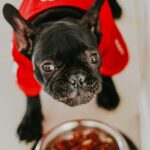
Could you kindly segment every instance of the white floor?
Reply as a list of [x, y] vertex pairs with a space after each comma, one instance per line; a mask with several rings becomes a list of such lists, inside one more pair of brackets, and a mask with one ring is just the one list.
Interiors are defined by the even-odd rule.
[[[42, 100], [43, 110], [45, 117], [44, 128], [45, 132], [57, 124], [63, 122], [67, 120], [78, 118], [90, 118], [100, 120], [105, 122], [119, 129], [125, 133], [140, 147], [139, 129], [140, 131], [139, 122], [139, 113], [138, 106], [140, 86], [140, 82], [139, 57], [140, 52], [137, 33], [138, 29], [137, 22], [138, 24], [138, 19], [136, 15], [137, 9], [135, 6], [137, 0], [127, 1], [120, 1], [121, 5], [123, 6], [124, 14], [123, 18], [117, 23], [124, 36], [127, 42], [129, 48], [130, 54], [130, 61], [128, 67], [121, 73], [114, 78], [117, 87], [121, 97], [121, 105], [117, 110], [113, 112], [109, 112], [104, 110], [97, 107], [94, 100], [90, 103], [76, 108], [70, 108], [64, 105], [59, 103], [52, 100], [44, 93], [42, 93]], [[30, 145], [28, 146], [24, 143], [20, 143], [16, 135], [16, 129], [22, 118], [25, 111], [25, 98], [16, 85], [15, 81], [15, 77], [12, 73], [12, 67], [11, 48], [11, 33], [10, 35], [11, 30], [10, 26], [6, 23], [1, 14], [0, 15], [0, 34], [1, 32], [0, 40], [1, 44], [0, 59], [0, 107], [0, 149], [7, 150], [25, 150], [29, 149]], [[17, 5], [17, 0], [2, 0], [0, 3], [0, 9], [7, 2]]]

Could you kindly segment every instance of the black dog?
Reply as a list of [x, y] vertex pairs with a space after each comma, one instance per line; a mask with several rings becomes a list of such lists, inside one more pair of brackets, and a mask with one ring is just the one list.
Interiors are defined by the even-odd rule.
[[[11, 4], [6, 4], [3, 11], [6, 19], [11, 25], [13, 27], [20, 52], [32, 61], [36, 78], [43, 87], [45, 91], [59, 101], [71, 106], [75, 106], [81, 104], [89, 102], [95, 95], [98, 95], [97, 101], [98, 105], [107, 109], [115, 109], [119, 103], [119, 98], [112, 80], [111, 77], [107, 77], [99, 74], [99, 72], [101, 61], [101, 57], [99, 54], [98, 45], [101, 39], [101, 34], [98, 23], [99, 12], [103, 3], [103, 0], [96, 0], [88, 12], [86, 12], [77, 8], [66, 7], [62, 7], [54, 9], [50, 9], [40, 14], [33, 20], [32, 24], [25, 20], [15, 8]], [[20, 140], [25, 140], [29, 142], [33, 140], [38, 140], [42, 135], [42, 118], [40, 98], [38, 94], [37, 96], [27, 96], [27, 109], [24, 117], [17, 131], [20, 138]], [[55, 16], [59, 16], [56, 14], [61, 14], [61, 18]], [[103, 81], [103, 90], [102, 87], [102, 79]]]

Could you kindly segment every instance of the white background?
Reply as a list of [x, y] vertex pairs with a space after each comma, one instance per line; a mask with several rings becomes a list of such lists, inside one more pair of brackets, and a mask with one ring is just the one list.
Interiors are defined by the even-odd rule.
[[[148, 66], [145, 67], [145, 60], [147, 55], [149, 55], [146, 50], [147, 46], [144, 50], [145, 43], [145, 39], [148, 40], [145, 36], [146, 31], [145, 28], [145, 18], [143, 19], [144, 14], [139, 14], [140, 10], [144, 8], [144, 4], [142, 6], [140, 0], [128, 0], [124, 1], [120, 0], [119, 1], [123, 8], [124, 14], [122, 18], [118, 23], [118, 25], [127, 43], [129, 49], [130, 55], [130, 61], [126, 69], [121, 73], [114, 78], [117, 87], [121, 97], [121, 105], [116, 111], [112, 112], [108, 112], [104, 110], [97, 107], [94, 100], [90, 103], [76, 108], [70, 108], [64, 105], [54, 101], [49, 98], [46, 94], [42, 93], [42, 99], [43, 111], [45, 115], [44, 128], [45, 132], [56, 124], [72, 119], [77, 118], [90, 118], [100, 120], [106, 122], [111, 125], [121, 130], [125, 133], [140, 147], [140, 128], [139, 117], [140, 119], [139, 110], [139, 103], [141, 87], [141, 81], [143, 84], [143, 79], [149, 78], [148, 77], [150, 73], [145, 76], [144, 71], [148, 69]], [[30, 145], [28, 146], [24, 143], [19, 143], [18, 139], [16, 135], [16, 129], [22, 118], [24, 114], [25, 110], [25, 106], [26, 102], [23, 94], [16, 85], [15, 81], [15, 77], [12, 73], [12, 69], [13, 63], [11, 55], [11, 27], [7, 24], [0, 12], [0, 43], [1, 47], [0, 54], [0, 134], [0, 149], [7, 150], [27, 150]], [[19, 0], [1, 0], [0, 5], [1, 13], [3, 5], [7, 2], [18, 6], [20, 2]], [[147, 89], [150, 84], [150, 80], [145, 80]], [[145, 33], [140, 29], [143, 28], [144, 32]], [[149, 150], [148, 148], [143, 150]]]

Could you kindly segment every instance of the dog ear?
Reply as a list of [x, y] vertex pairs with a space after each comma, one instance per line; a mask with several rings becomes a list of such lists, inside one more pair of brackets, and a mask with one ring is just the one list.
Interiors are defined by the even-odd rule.
[[15, 7], [10, 4], [6, 4], [3, 9], [3, 13], [5, 18], [12, 27], [14, 30], [15, 35], [18, 46], [20, 52], [29, 57], [31, 57], [32, 51], [32, 46], [34, 37], [35, 39], [35, 34], [37, 29], [23, 18], [19, 12]]
[[91, 32], [97, 36], [98, 34], [100, 37], [100, 32], [99, 17], [99, 13], [101, 9], [102, 5], [104, 1], [105, 0], [95, 0], [95, 1], [91, 7], [88, 11], [83, 17], [80, 21], [81, 24], [87, 26], [89, 29], [90, 27]]
[[116, 1], [118, 0], [108, 0], [108, 2], [109, 2], [112, 13], [113, 17], [116, 19], [120, 19], [122, 15], [122, 9], [118, 2]]

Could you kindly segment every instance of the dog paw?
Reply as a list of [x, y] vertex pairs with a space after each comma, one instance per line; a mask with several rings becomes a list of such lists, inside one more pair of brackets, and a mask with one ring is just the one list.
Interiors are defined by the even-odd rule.
[[43, 118], [42, 114], [36, 114], [31, 116], [25, 115], [25, 116], [22, 121], [17, 130], [17, 133], [19, 137], [20, 141], [24, 141], [29, 142], [36, 140], [39, 140], [41, 138], [42, 134], [42, 122]]
[[109, 94], [111, 95], [108, 94], [107, 96], [105, 93], [102, 93], [98, 95], [97, 98], [97, 105], [100, 107], [102, 107], [108, 110], [113, 110], [117, 108], [119, 104], [120, 100], [119, 95], [118, 97], [117, 93], [114, 95]]

